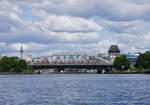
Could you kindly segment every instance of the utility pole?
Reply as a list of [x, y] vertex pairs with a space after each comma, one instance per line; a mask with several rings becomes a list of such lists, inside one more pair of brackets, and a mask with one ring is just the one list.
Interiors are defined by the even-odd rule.
[[22, 58], [23, 50], [23, 48], [21, 44], [21, 48], [20, 51], [21, 57], [20, 57], [22, 61], [23, 56]]

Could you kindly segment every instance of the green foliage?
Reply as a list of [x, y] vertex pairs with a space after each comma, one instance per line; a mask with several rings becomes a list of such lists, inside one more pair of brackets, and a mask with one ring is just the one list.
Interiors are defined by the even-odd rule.
[[144, 73], [144, 69], [141, 67], [135, 67], [129, 70], [131, 71], [129, 72], [134, 73]]
[[138, 58], [136, 63], [136, 67], [140, 68], [138, 67], [146, 69], [150, 69], [150, 51], [146, 52], [144, 54], [140, 54]]
[[127, 56], [121, 55], [119, 56], [117, 56], [114, 61], [113, 63], [116, 69], [121, 70], [125, 70], [129, 69], [130, 65], [130, 61], [125, 57]]
[[124, 72], [120, 70], [112, 70], [112, 74], [124, 74]]
[[33, 74], [34, 72], [34, 71], [31, 66], [28, 66], [27, 69], [26, 69], [22, 72], [25, 74]]
[[0, 61], [0, 72], [11, 72], [20, 73], [24, 73], [22, 72], [28, 68], [26, 67], [28, 67], [26, 62], [23, 60], [21, 60], [17, 57], [9, 57], [5, 56], [1, 58]]

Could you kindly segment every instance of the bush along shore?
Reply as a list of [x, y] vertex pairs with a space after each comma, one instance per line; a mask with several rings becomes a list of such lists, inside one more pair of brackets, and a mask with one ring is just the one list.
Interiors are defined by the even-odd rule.
[[139, 74], [146, 73], [150, 74], [150, 51], [149, 51], [147, 52], [146, 52], [142, 54], [139, 55], [135, 64], [134, 65], [132, 64], [131, 63], [126, 57], [127, 56], [121, 55], [117, 56], [114, 61], [113, 63], [114, 67], [114, 71], [113, 69], [111, 73], [114, 74]]
[[5, 57], [1, 57], [0, 60], [0, 74], [33, 74], [34, 73], [33, 69], [29, 66], [27, 64], [25, 60], [22, 60], [17, 57], [11, 57], [3, 56]]

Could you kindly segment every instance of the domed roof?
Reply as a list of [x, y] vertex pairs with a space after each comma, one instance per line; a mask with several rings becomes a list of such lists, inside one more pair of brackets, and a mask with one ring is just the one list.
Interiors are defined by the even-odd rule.
[[116, 45], [111, 45], [110, 49], [107, 51], [110, 53], [120, 53], [120, 50], [118, 46]]

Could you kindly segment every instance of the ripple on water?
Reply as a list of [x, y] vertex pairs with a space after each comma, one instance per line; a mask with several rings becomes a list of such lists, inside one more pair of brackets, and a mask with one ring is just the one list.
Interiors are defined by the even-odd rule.
[[150, 76], [148, 75], [93, 75], [95, 74], [90, 75], [78, 74], [80, 75], [74, 74], [76, 75], [70, 74], [61, 74], [57, 75], [1, 75], [0, 78], [0, 105], [150, 105], [150, 81]]

